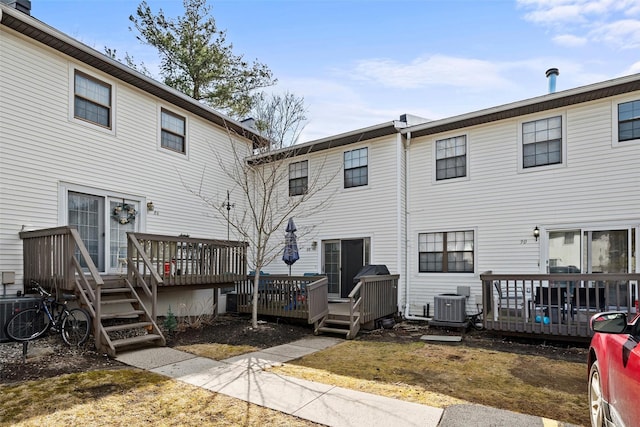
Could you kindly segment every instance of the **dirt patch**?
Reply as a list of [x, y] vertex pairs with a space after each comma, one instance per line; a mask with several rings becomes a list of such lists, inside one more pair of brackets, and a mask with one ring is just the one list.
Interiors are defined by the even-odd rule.
[[[120, 363], [96, 351], [92, 339], [82, 349], [72, 349], [65, 345], [58, 335], [52, 335], [29, 343], [27, 362], [22, 362], [22, 343], [0, 343], [0, 383], [5, 384], [52, 377], [64, 374], [103, 369], [114, 369], [122, 367]], [[197, 329], [189, 329], [180, 332], [166, 333], [168, 347], [174, 347], [206, 343], [216, 343], [234, 345], [247, 345], [262, 349], [287, 343], [313, 334], [313, 328], [307, 323], [271, 318], [261, 321], [257, 328], [252, 328], [249, 317], [241, 315], [227, 315], [220, 316], [209, 324]], [[482, 331], [472, 331], [464, 334], [464, 345], [468, 346], [527, 355], [541, 355], [553, 359], [582, 362], [586, 360], [586, 348], [568, 344], [556, 343], [552, 345], [533, 341], [509, 339], [494, 336]], [[424, 322], [406, 322], [397, 323], [392, 329], [378, 329], [371, 331], [361, 331], [356, 340], [387, 342], [417, 342], [424, 334], [460, 334], [461, 331], [453, 329], [430, 328]], [[524, 368], [519, 372], [527, 372]]]

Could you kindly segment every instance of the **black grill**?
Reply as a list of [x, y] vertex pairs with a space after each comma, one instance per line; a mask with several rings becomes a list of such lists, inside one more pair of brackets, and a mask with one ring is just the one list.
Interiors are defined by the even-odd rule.
[[386, 265], [364, 265], [359, 271], [356, 275], [353, 280], [356, 285], [362, 276], [381, 275], [389, 275], [390, 273]]

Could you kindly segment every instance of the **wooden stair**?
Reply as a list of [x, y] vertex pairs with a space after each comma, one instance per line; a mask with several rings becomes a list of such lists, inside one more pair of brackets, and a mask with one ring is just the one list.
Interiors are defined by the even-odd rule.
[[96, 335], [96, 346], [98, 351], [106, 353], [111, 357], [115, 357], [119, 352], [153, 346], [166, 346], [166, 341], [161, 331], [142, 301], [135, 289], [123, 275], [105, 280], [105, 285], [101, 288], [100, 297], [100, 308], [92, 307], [94, 314], [99, 313], [99, 319], [93, 319], [97, 326], [94, 330]]
[[324, 333], [340, 335], [344, 335], [346, 339], [354, 339], [360, 328], [360, 324], [359, 322], [360, 316], [359, 312], [354, 312], [354, 323], [351, 322], [349, 314], [345, 314], [339, 310], [336, 312], [330, 312], [319, 321], [316, 324], [314, 332], [315, 334]]

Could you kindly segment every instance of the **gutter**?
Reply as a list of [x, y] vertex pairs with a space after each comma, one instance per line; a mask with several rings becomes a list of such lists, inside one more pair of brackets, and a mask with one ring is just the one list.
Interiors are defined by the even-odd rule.
[[405, 287], [404, 310], [403, 317], [408, 320], [426, 321], [430, 318], [420, 316], [410, 315], [410, 306], [409, 302], [410, 290], [409, 267], [409, 231], [410, 227], [409, 202], [409, 181], [410, 166], [409, 168], [411, 138], [412, 134], [411, 131], [406, 131], [406, 141], [404, 149], [405, 170], [404, 177], [404, 188], [405, 192], [404, 205], [405, 224], [404, 239], [404, 267]]

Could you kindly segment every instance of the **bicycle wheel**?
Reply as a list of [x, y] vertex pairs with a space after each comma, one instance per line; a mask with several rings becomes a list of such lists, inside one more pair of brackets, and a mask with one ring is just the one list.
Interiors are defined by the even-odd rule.
[[64, 318], [62, 322], [60, 331], [63, 339], [69, 346], [78, 346], [83, 344], [87, 339], [90, 333], [91, 321], [89, 313], [85, 310], [80, 308], [75, 308], [70, 310]]
[[8, 337], [15, 341], [27, 341], [35, 339], [43, 335], [50, 328], [50, 320], [45, 311], [34, 307], [32, 308], [24, 309], [13, 315], [5, 325], [5, 332]]

